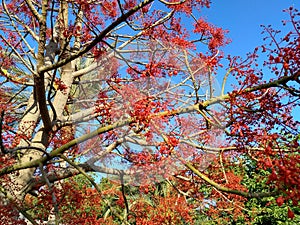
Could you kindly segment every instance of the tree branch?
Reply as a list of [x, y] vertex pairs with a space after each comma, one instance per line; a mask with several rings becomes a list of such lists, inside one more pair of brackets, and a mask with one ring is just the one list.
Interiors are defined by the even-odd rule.
[[275, 196], [279, 194], [279, 191], [270, 192], [264, 193], [251, 193], [233, 189], [228, 188], [221, 185], [220, 185], [212, 180], [204, 174], [202, 173], [194, 167], [191, 163], [183, 161], [185, 160], [181, 158], [182, 161], [185, 162], [184, 165], [200, 178], [209, 184], [214, 187], [218, 190], [224, 192], [241, 196], [249, 198], [261, 198], [266, 197]]
[[38, 22], [42, 21], [42, 14], [41, 16], [35, 8], [31, 0], [25, 0], [25, 1], [29, 8], [32, 13], [37, 20]]
[[[64, 168], [56, 170], [55, 171], [51, 173], [46, 175], [46, 179], [51, 183], [75, 176], [79, 175], [81, 173], [78, 169], [79, 167], [82, 171], [87, 172], [93, 172], [102, 173], [120, 176], [120, 174], [129, 175], [133, 174], [132, 173], [132, 172], [128, 170], [122, 170], [105, 167], [97, 166], [92, 165], [88, 163], [82, 163], [80, 164], [76, 164], [77, 168], [71, 167]], [[24, 189], [23, 192], [27, 193], [38, 189], [46, 184], [45, 177], [44, 177], [37, 176], [32, 178]]]
[[[0, 170], [0, 176], [6, 174], [23, 169], [37, 167], [40, 163], [44, 163], [53, 158], [58, 156], [64, 152], [68, 149], [76, 145], [92, 138], [98, 135], [112, 130], [116, 128], [125, 126], [135, 121], [135, 118], [127, 118], [129, 119], [119, 121], [110, 125], [104, 126], [105, 127], [100, 127], [94, 131], [90, 133], [86, 134], [74, 139], [58, 148], [50, 152], [49, 155], [32, 161], [8, 166]], [[226, 95], [218, 96], [203, 102], [183, 108], [166, 111], [157, 113], [152, 115], [149, 119], [153, 118], [169, 116], [197, 111], [200, 108], [205, 108], [211, 105], [213, 105], [226, 100], [230, 98], [229, 94]], [[269, 82], [269, 83], [256, 86], [247, 89], [243, 92], [250, 92], [271, 87], [277, 87], [277, 85], [287, 82], [294, 79], [300, 75], [300, 71], [298, 73], [292, 76], [286, 76], [279, 79], [275, 81]], [[238, 93], [235, 95], [237, 96], [240, 94]]]
[[34, 79], [35, 87], [34, 89], [35, 97], [38, 103], [41, 116], [44, 126], [46, 132], [51, 130], [52, 124], [51, 126], [51, 121], [47, 105], [45, 87], [45, 72], [40, 70], [43, 66], [44, 67], [45, 62], [45, 58], [44, 53], [46, 45], [46, 37], [47, 23], [46, 25], [47, 13], [48, 2], [47, 0], [43, 0], [42, 3], [42, 14], [39, 20], [40, 29], [39, 36], [40, 37], [39, 42], [38, 48], [37, 63], [37, 69], [38, 75], [35, 75]]
[[68, 63], [88, 52], [95, 46], [100, 42], [101, 42], [104, 37], [117, 26], [128, 19], [131, 16], [139, 10], [154, 1], [155, 0], [145, 0], [130, 10], [125, 14], [124, 14], [117, 19], [113, 22], [106, 28], [89, 44], [76, 53], [50, 66], [45, 66], [40, 68], [40, 72], [46, 72], [60, 67], [67, 64]]

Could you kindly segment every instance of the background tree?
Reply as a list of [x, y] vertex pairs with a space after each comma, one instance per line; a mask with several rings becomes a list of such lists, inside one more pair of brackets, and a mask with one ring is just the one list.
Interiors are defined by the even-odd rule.
[[[290, 32], [278, 38], [278, 32], [269, 27], [265, 28], [267, 44], [258, 48], [244, 59], [231, 56], [226, 57], [228, 63], [219, 94], [215, 86], [217, 70], [224, 56], [220, 48], [230, 41], [224, 36], [227, 32], [194, 15], [204, 7], [209, 7], [210, 1], [204, 0], [168, 1], [161, 0], [93, 1], [51, 1], [13, 0], [2, 1], [0, 17], [1, 101], [1, 155], [0, 174], [1, 208], [11, 208], [17, 211], [1, 211], [7, 223], [24, 223], [18, 213], [35, 225], [46, 221], [58, 223], [111, 224], [130, 224], [193, 223], [192, 212], [202, 209], [211, 218], [230, 214], [234, 218], [243, 217], [244, 202], [252, 198], [275, 197], [278, 206], [291, 201], [296, 207], [299, 199], [299, 124], [291, 114], [299, 105], [299, 25], [299, 12], [292, 7], [285, 11], [290, 14]], [[107, 196], [89, 172], [110, 174], [112, 191]], [[148, 191], [153, 188], [153, 183], [168, 180], [168, 190], [164, 195]], [[270, 73], [264, 74], [255, 63], [261, 51], [269, 56], [263, 67], [270, 69]], [[235, 76], [238, 85], [232, 91], [224, 93], [228, 76]], [[142, 197], [129, 198], [127, 185], [139, 186], [133, 196], [148, 193], [150, 200]], [[262, 184], [260, 188], [251, 188], [253, 177]], [[289, 207], [286, 216], [292, 218], [296, 215]], [[90, 182], [76, 180], [79, 174]], [[249, 165], [254, 165], [249, 175]], [[148, 217], [138, 216], [148, 212]], [[161, 214], [157, 215], [157, 209], [161, 209]], [[183, 24], [193, 24], [192, 28]], [[268, 175], [261, 170], [268, 170]]]

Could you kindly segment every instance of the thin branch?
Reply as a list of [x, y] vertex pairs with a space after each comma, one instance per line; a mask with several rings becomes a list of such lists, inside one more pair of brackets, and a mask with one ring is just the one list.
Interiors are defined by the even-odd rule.
[[23, 65], [27, 67], [26, 68], [33, 74], [36, 75], [36, 72], [32, 70], [31, 66], [27, 64], [27, 63], [24, 59], [15, 48], [15, 46], [12, 46], [11, 43], [9, 43], [0, 33], [0, 37], [5, 43], [5, 44], [9, 46], [19, 60], [22, 61]]
[[124, 219], [126, 219], [127, 220], [129, 212], [129, 208], [128, 203], [126, 196], [125, 190], [124, 179], [124, 174], [120, 174], [121, 188], [122, 196], [125, 204]]
[[34, 16], [37, 20], [39, 22], [43, 21], [42, 20], [42, 14], [41, 16], [35, 8], [31, 0], [25, 0], [25, 1], [27, 4], [30, 10]]
[[[129, 175], [133, 174], [132, 173], [132, 172], [128, 170], [121, 170], [98, 166], [91, 165], [91, 164], [87, 162], [88, 163], [76, 164], [78, 168], [70, 167], [64, 168], [55, 170], [55, 171], [48, 174], [47, 175], [47, 179], [48, 179], [50, 183], [52, 183], [72, 177], [79, 175], [80, 173], [78, 169], [79, 167], [83, 171], [87, 173], [89, 172], [110, 174], [113, 175], [120, 176], [120, 174]], [[35, 176], [29, 181], [27, 185], [23, 190], [24, 194], [30, 192], [34, 190], [38, 190], [40, 187], [45, 185], [46, 183], [44, 178], [39, 176]]]
[[[26, 33], [24, 36], [24, 38], [20, 31], [15, 24], [14, 20], [12, 19], [11, 12], [10, 14], [3, 0], [3, 4], [2, 4], [5, 11], [11, 22], [11, 23], [15, 30], [21, 38], [23, 42], [27, 47], [32, 55], [32, 56], [36, 56], [35, 55], [34, 51], [26, 40], [25, 37], [29, 34], [31, 33], [28, 30]], [[15, 46], [13, 47], [17, 47], [21, 41], [19, 41], [19, 43]]]
[[225, 170], [223, 162], [223, 152], [221, 152], [220, 156], [219, 154], [221, 169], [223, 174], [226, 182], [226, 184], [228, 184], [228, 180]]
[[15, 15], [12, 15], [13, 18], [22, 26], [26, 29], [26, 31], [30, 33], [34, 40], [35, 39], [38, 43], [39, 39], [39, 36], [34, 33], [34, 31], [30, 29], [30, 27], [26, 24], [19, 18]]
[[3, 144], [2, 133], [4, 118], [5, 111], [3, 110], [1, 111], [0, 120], [0, 143], [1, 151], [3, 154], [7, 154], [8, 152], [5, 148]]
[[265, 192], [259, 193], [254, 193], [246, 192], [229, 188], [223, 186], [219, 184], [212, 180], [204, 174], [202, 173], [197, 169], [190, 163], [181, 158], [182, 162], [184, 162], [184, 165], [200, 178], [215, 188], [220, 191], [237, 195], [249, 198], [261, 198], [266, 197], [275, 196], [279, 194], [279, 191], [277, 190], [273, 192], [269, 192], [263, 193]]
[[223, 79], [221, 91], [221, 95], [224, 95], [226, 82], [227, 82], [227, 79], [229, 75], [233, 69], [234, 68], [229, 68], [225, 75]]
[[54, 186], [52, 185], [47, 177], [47, 175], [44, 169], [42, 163], [41, 165], [40, 163], [39, 168], [42, 174], [42, 177], [47, 185], [52, 196], [52, 201], [54, 205], [55, 222], [57, 224], [58, 224], [59, 218], [59, 211], [58, 206], [57, 199], [54, 192], [52, 187]]
[[171, 5], [171, 6], [175, 5], [179, 5], [185, 2], [185, 0], [183, 0], [176, 2], [168, 2], [164, 0], [159, 0], [160, 2], [166, 5]]

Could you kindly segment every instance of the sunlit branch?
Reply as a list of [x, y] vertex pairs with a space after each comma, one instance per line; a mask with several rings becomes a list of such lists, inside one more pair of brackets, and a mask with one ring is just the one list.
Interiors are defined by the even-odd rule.
[[221, 91], [221, 95], [222, 95], [226, 94], [224, 93], [225, 91], [225, 87], [227, 80], [228, 77], [233, 69], [234, 68], [229, 68], [226, 73], [223, 79]]
[[280, 87], [282, 85], [286, 84], [290, 81], [293, 81], [299, 79], [300, 75], [300, 71], [299, 71], [294, 74], [285, 76], [284, 76], [276, 80], [268, 82], [268, 83], [263, 84], [252, 87], [246, 88], [246, 89], [242, 91], [246, 93], [249, 92], [254, 92], [254, 91], [266, 89], [272, 87]]
[[208, 77], [209, 89], [209, 98], [212, 98], [214, 94], [214, 90], [212, 84], [213, 84], [212, 79], [213, 79], [212, 74], [212, 72], [210, 68], [208, 68], [208, 72], [207, 73]]
[[96, 106], [94, 106], [87, 109], [79, 111], [80, 112], [75, 112], [75, 113], [68, 116], [64, 116], [61, 121], [56, 121], [56, 125], [60, 127], [68, 125], [75, 124], [82, 122], [84, 122], [97, 117], [98, 115], [96, 112], [95, 114]]
[[43, 20], [42, 16], [44, 15], [40, 15], [36, 9], [35, 8], [31, 0], [25, 0], [26, 3], [34, 16], [37, 20], [37, 21], [41, 22]]
[[185, 0], [183, 0], [176, 2], [170, 2], [163, 0], [159, 0], [160, 2], [166, 5], [179, 5], [185, 2]]
[[[240, 150], [238, 148], [234, 146], [224, 147], [216, 147], [204, 146], [194, 143], [194, 142], [182, 139], [180, 139], [179, 142], [184, 143], [193, 147], [197, 149], [200, 149], [208, 152], [217, 153]], [[247, 153], [265, 151], [265, 148], [261, 147], [257, 147], [245, 146]], [[276, 148], [271, 149], [276, 152], [284, 152], [288, 153], [289, 152], [293, 152], [293, 150]]]
[[187, 162], [183, 159], [181, 159], [185, 166], [193, 172], [193, 173], [206, 182], [217, 189], [218, 190], [224, 192], [238, 195], [249, 198], [258, 198], [274, 196], [278, 195], [279, 193], [278, 191], [270, 192], [254, 193], [246, 192], [229, 188], [223, 186], [219, 184], [212, 180], [204, 174], [202, 173], [194, 167], [191, 163]]
[[[119, 176], [122, 173], [126, 175], [132, 175], [132, 171], [126, 170], [121, 170], [100, 166], [96, 166], [92, 165], [89, 163], [79, 163], [81, 164], [76, 164], [77, 168], [75, 168], [72, 166], [65, 168], [57, 169], [53, 172], [47, 174], [47, 181], [48, 179], [50, 183], [52, 183], [72, 177], [76, 176], [80, 174], [79, 167], [83, 171], [87, 173], [91, 172], [96, 173], [101, 173], [115, 175]], [[25, 193], [30, 193], [31, 191], [36, 190], [42, 186], [46, 184], [45, 180], [43, 177], [39, 177], [35, 176], [29, 181], [27, 186], [23, 189]], [[61, 160], [65, 161], [64, 159]]]
[[177, 192], [186, 197], [190, 197], [188, 193], [186, 192], [184, 192], [177, 187], [176, 188], [176, 184], [175, 186], [169, 179], [166, 179], [167, 183], [171, 185]]
[[196, 104], [199, 100], [198, 92], [200, 87], [197, 86], [196, 81], [194, 76], [195, 74], [190, 67], [188, 60], [187, 52], [185, 50], [184, 52], [185, 64], [188, 69], [188, 71], [191, 77], [195, 92], [196, 98]]
[[105, 148], [105, 150], [100, 152], [95, 155], [90, 159], [87, 162], [90, 164], [95, 165], [93, 164], [97, 162], [97, 161], [101, 159], [110, 153], [115, 149], [122, 143], [125, 141], [125, 137], [121, 138], [111, 144]]
[[15, 15], [11, 15], [20, 25], [24, 27], [26, 31], [30, 33], [30, 34], [34, 39], [34, 40], [38, 42], [39, 40], [38, 34], [37, 36], [36, 33], [31, 29], [30, 28], [27, 24], [26, 24], [19, 18]]
[[226, 185], [228, 183], [228, 179], [226, 174], [223, 162], [223, 153], [222, 151], [220, 155], [219, 153], [219, 159], [221, 167], [222, 172], [226, 182]]

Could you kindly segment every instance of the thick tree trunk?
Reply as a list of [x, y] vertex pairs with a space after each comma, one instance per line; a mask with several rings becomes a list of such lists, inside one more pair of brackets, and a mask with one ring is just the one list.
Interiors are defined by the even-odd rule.
[[[52, 91], [47, 87], [50, 85], [53, 78], [53, 72], [46, 72], [45, 74], [41, 74], [36, 78], [42, 83], [35, 83], [35, 87], [29, 99], [26, 110], [19, 127], [18, 134], [25, 135], [28, 139], [20, 139], [16, 147], [22, 153], [18, 159], [20, 163], [30, 162], [38, 159], [45, 154], [51, 137], [52, 126], [57, 119], [62, 119], [68, 98], [70, 89], [73, 82], [74, 63], [70, 62], [60, 68], [61, 83], [65, 85], [66, 88], [56, 90], [56, 93], [52, 103], [47, 102], [47, 91]], [[68, 57], [69, 51], [68, 54], [63, 53], [63, 50], [59, 50], [59, 47], [67, 49], [64, 36], [57, 33], [60, 20], [64, 22], [64, 27], [67, 28], [68, 14], [67, 3], [61, 3], [60, 16], [54, 30], [53, 38], [45, 47], [45, 37], [44, 37], [46, 30], [41, 26], [40, 31], [41, 35], [39, 40], [38, 61], [36, 70], [38, 74], [41, 67], [53, 65], [52, 64], [58, 51], [66, 57]], [[25, 196], [36, 168], [30, 168], [21, 170], [11, 175], [10, 179], [13, 181], [14, 185], [9, 187], [9, 192], [18, 199], [22, 200]], [[45, 23], [46, 17], [46, 9], [42, 9], [42, 18], [44, 21], [40, 22], [41, 24]], [[36, 130], [41, 118], [43, 123], [40, 128]], [[44, 1], [44, 7], [47, 5], [47, 1]], [[47, 118], [48, 114], [50, 123]], [[42, 77], [44, 81], [40, 81]], [[44, 91], [40, 89], [44, 87]], [[53, 104], [50, 108], [49, 104]]]

